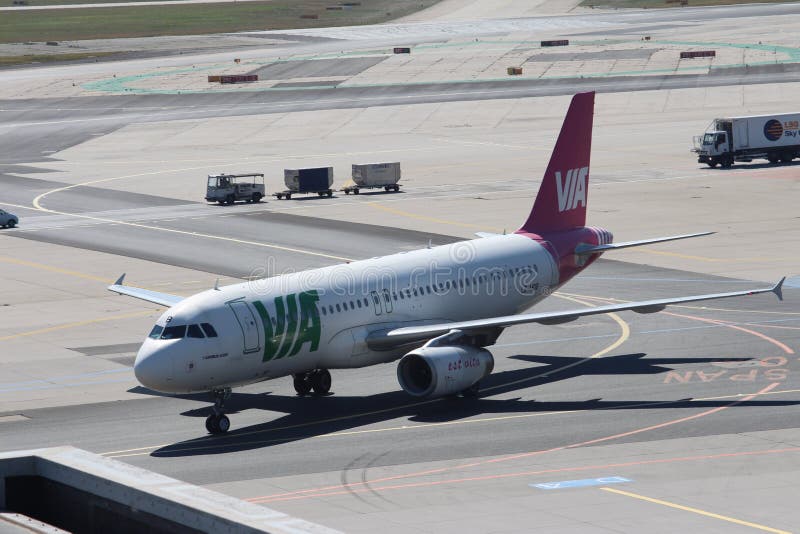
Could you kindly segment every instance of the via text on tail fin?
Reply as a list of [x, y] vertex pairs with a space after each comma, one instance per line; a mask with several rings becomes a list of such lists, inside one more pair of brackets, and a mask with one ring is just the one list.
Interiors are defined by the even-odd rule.
[[573, 229], [585, 226], [587, 205], [594, 103], [595, 92], [574, 94], [530, 215], [519, 231], [541, 235], [549, 233]]

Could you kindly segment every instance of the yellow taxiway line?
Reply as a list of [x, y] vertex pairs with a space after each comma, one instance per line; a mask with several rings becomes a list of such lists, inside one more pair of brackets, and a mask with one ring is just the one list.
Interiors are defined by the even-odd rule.
[[601, 490], [629, 497], [672, 508], [690, 512], [708, 517], [752, 528], [766, 532], [777, 534], [791, 534], [791, 532], [773, 528], [762, 525], [699, 509], [674, 503], [667, 501], [608, 487], [602, 487]]
[[121, 319], [145, 316], [154, 313], [154, 309], [132, 313], [108, 316], [63, 324], [34, 330], [4, 336], [0, 336], [0, 342], [23, 337], [27, 337], [81, 326]]

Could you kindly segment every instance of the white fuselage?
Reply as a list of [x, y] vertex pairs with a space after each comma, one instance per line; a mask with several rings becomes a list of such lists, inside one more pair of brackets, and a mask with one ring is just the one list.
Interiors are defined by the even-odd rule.
[[354, 368], [395, 360], [410, 349], [372, 350], [365, 340], [370, 333], [405, 326], [476, 319], [517, 313], [535, 304], [559, 284], [559, 271], [553, 256], [539, 243], [523, 235], [512, 234], [483, 238], [237, 284], [207, 291], [187, 298], [165, 312], [139, 350], [135, 366], [136, 375], [145, 386], [160, 391], [178, 393], [226, 388], [316, 369]]

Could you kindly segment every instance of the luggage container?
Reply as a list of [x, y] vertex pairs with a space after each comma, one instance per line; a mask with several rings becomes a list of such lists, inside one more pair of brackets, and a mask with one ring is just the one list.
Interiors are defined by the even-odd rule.
[[287, 190], [272, 194], [279, 199], [285, 198], [290, 200], [293, 194], [304, 194], [317, 193], [319, 197], [326, 196], [331, 197], [333, 193], [331, 186], [333, 182], [333, 167], [323, 167], [321, 168], [289, 169], [284, 169], [284, 180]]
[[400, 162], [389, 162], [391, 163], [352, 164], [352, 180], [354, 184], [340, 189], [347, 194], [359, 194], [361, 189], [384, 188], [385, 191], [391, 191], [398, 192], [400, 187], [397, 182], [401, 179]]

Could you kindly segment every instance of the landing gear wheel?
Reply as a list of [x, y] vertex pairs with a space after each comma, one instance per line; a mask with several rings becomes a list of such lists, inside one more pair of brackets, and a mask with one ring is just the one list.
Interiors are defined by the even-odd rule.
[[217, 419], [216, 415], [212, 414], [206, 418], [205, 422], [205, 426], [207, 430], [210, 434], [216, 434], [220, 432], [217, 426]]
[[231, 388], [223, 388], [225, 389], [213, 390], [212, 393], [215, 399], [215, 405], [212, 407], [213, 413], [206, 418], [205, 425], [208, 432], [215, 435], [227, 433], [230, 428], [230, 420], [224, 413], [224, 403], [231, 395]]
[[312, 389], [312, 383], [308, 374], [304, 373], [305, 374], [300, 374], [294, 375], [294, 388], [298, 395], [304, 396], [310, 393]]
[[225, 414], [212, 414], [207, 417], [205, 424], [206, 428], [210, 434], [222, 434], [227, 433], [230, 427], [230, 420]]
[[220, 414], [217, 418], [216, 425], [217, 430], [218, 428], [219, 433], [227, 433], [230, 428], [230, 421], [228, 417], [224, 414]]
[[331, 375], [327, 369], [318, 369], [311, 373], [310, 382], [315, 395], [325, 395], [330, 392], [332, 381]]

